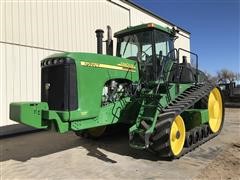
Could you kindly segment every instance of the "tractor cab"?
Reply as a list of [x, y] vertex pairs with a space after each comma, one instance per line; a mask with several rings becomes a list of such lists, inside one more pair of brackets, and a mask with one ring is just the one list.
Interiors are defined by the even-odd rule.
[[115, 33], [115, 37], [117, 37], [117, 50], [116, 54], [118, 57], [130, 59], [135, 60], [139, 67], [140, 78], [146, 81], [154, 80], [154, 81], [159, 79], [163, 68], [164, 62], [170, 59], [174, 59], [174, 53], [170, 53], [174, 48], [174, 40], [175, 36], [172, 30], [168, 28], [164, 28], [156, 24], [150, 23], [128, 28], [119, 32]]

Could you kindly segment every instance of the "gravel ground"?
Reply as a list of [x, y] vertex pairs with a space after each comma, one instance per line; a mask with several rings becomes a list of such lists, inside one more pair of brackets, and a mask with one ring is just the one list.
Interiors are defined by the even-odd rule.
[[119, 135], [110, 137], [106, 137], [98, 141], [83, 139], [76, 136], [72, 133], [60, 134], [48, 131], [29, 134], [21, 135], [0, 140], [1, 151], [0, 154], [0, 180], [11, 179], [240, 179], [240, 133], [239, 129], [240, 125], [240, 109], [230, 109], [226, 109], [225, 123], [221, 134], [178, 160], [170, 161], [159, 160], [150, 153], [131, 149], [128, 144], [128, 139], [127, 135]]
[[216, 159], [209, 163], [210, 164], [206, 166], [196, 178], [197, 179], [222, 179], [240, 179], [240, 144], [232, 144], [221, 153], [216, 157]]

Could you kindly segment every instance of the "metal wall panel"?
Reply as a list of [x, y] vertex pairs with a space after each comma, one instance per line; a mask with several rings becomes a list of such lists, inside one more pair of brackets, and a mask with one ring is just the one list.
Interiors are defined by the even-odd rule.
[[0, 67], [1, 65], [0, 87], [1, 85], [0, 92], [0, 116], [1, 114], [0, 126], [8, 125], [14, 123], [8, 119], [9, 111], [9, 106], [10, 102], [27, 101], [40, 101], [40, 60], [47, 56], [51, 54], [56, 53], [56, 51], [43, 50], [34, 48], [26, 47], [15, 45], [0, 43], [1, 52], [1, 62]]
[[106, 30], [106, 25], [112, 26], [113, 32], [125, 28], [129, 18], [128, 11], [105, 0], [91, 1], [34, 1], [22, 1], [24, 0], [14, 1], [7, 0], [0, 3], [1, 14], [1, 34], [0, 38], [1, 58], [0, 70], [1, 74], [0, 80], [1, 82], [0, 87], [0, 126], [9, 125], [15, 122], [8, 120], [9, 112], [9, 106], [10, 102], [25, 101], [40, 101], [40, 60], [51, 54], [58, 52], [57, 50], [70, 51], [96, 52], [96, 44], [95, 29], [100, 28]]
[[[0, 7], [0, 58], [0, 126], [8, 125], [15, 122], [8, 120], [9, 112], [9, 103], [19, 101], [40, 101], [40, 60], [51, 54], [58, 52], [58, 50], [67, 51], [96, 52], [96, 43], [95, 30], [99, 28], [106, 30], [106, 26], [111, 25], [113, 32], [123, 29], [131, 24], [135, 25], [148, 22], [154, 22], [164, 26], [168, 25], [148, 15], [141, 11], [118, 0], [91, 0], [87, 1], [79, 0], [62, 1], [50, 0], [46, 1], [38, 0], [0, 0]], [[178, 44], [185, 47], [190, 47], [189, 39], [180, 38]], [[116, 47], [116, 40], [114, 40], [114, 50]], [[103, 35], [106, 37], [106, 33]]]
[[6, 1], [1, 3], [3, 10], [3, 35], [0, 40], [6, 42], [21, 44], [32, 46], [69, 51], [77, 51], [96, 52], [96, 46], [95, 29], [100, 28], [106, 30], [106, 25], [111, 25], [114, 32], [127, 26], [129, 17], [128, 15], [128, 11], [105, 0], [91, 1], [33, 1]]

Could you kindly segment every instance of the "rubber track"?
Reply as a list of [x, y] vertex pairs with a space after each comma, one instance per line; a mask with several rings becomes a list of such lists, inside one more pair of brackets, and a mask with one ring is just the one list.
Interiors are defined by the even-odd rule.
[[189, 147], [184, 147], [183, 151], [177, 156], [173, 156], [170, 146], [169, 136], [171, 125], [176, 116], [179, 115], [186, 110], [190, 108], [201, 99], [208, 95], [211, 91], [216, 85], [213, 84], [209, 82], [206, 82], [206, 83], [193, 86], [189, 88], [181, 94], [174, 100], [171, 101], [167, 107], [160, 112], [156, 126], [156, 133], [150, 139], [151, 142], [152, 140], [152, 144], [150, 144], [150, 150], [154, 152], [159, 154], [160, 156], [170, 158], [178, 158], [191, 151], [200, 145], [213, 138], [218, 135], [218, 133], [212, 134], [211, 134], [207, 137], [206, 137]]
[[187, 148], [188, 147], [184, 147], [183, 152], [182, 150], [181, 154], [174, 158], [179, 158], [184, 155], [190, 152], [199, 146], [212, 139], [218, 135], [220, 133], [218, 132], [219, 133], [209, 134], [208, 137], [204, 138], [196, 143], [197, 144], [194, 144], [191, 146]]

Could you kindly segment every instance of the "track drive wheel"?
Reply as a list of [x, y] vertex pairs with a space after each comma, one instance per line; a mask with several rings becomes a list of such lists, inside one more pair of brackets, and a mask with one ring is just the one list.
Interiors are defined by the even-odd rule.
[[100, 127], [91, 128], [85, 131], [77, 132], [74, 133], [78, 136], [87, 137], [94, 139], [97, 139], [101, 137], [105, 134], [106, 128], [106, 126], [98, 126]]
[[165, 123], [161, 122], [158, 123], [163, 125], [156, 125], [158, 128], [157, 132], [152, 139], [155, 140], [150, 148], [155, 152], [164, 157], [175, 158], [179, 157], [183, 149], [185, 141], [186, 135], [186, 131], [184, 122], [181, 116], [179, 115], [175, 117], [175, 118], [172, 122], [166, 121]]
[[210, 93], [208, 99], [208, 103], [209, 121], [209, 126], [212, 133], [216, 133], [220, 132], [221, 129], [223, 124], [224, 114], [224, 105], [221, 92], [219, 89], [220, 88], [215, 87]]

